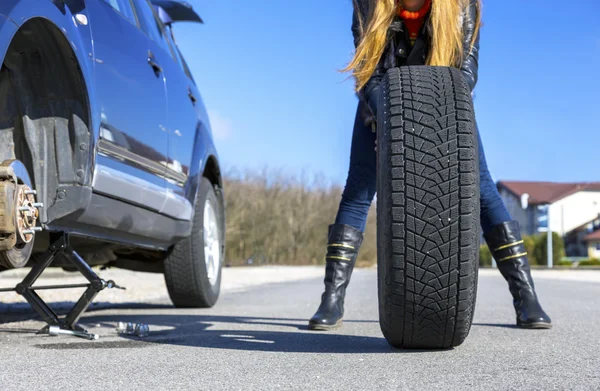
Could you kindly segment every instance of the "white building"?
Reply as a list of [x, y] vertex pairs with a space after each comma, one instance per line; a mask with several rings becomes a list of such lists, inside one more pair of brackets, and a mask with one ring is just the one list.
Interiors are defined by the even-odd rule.
[[598, 228], [598, 219], [600, 215], [600, 183], [569, 183], [535, 182], [501, 181], [497, 184], [501, 196], [504, 200], [512, 217], [520, 223], [523, 235], [529, 235], [536, 234], [547, 227], [561, 235], [565, 241], [565, 248], [568, 256], [588, 256], [588, 251], [583, 238]]

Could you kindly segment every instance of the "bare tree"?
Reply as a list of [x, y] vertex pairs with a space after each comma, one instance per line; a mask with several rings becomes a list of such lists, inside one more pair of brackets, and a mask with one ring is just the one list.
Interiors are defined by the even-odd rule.
[[[309, 176], [305, 171], [298, 175], [287, 174], [276, 170], [264, 169], [259, 172], [229, 170], [224, 183], [225, 200], [227, 211], [227, 249], [226, 260], [229, 265], [254, 264], [320, 264], [324, 262], [327, 240], [327, 228], [334, 220], [341, 196], [342, 188], [330, 183], [321, 175]], [[364, 243], [359, 254], [359, 263], [364, 266], [372, 264], [376, 261], [375, 225], [376, 221], [373, 211], [369, 215]]]

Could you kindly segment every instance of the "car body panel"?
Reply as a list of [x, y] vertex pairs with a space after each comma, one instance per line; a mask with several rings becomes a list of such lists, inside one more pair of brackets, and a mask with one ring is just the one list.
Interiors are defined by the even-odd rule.
[[166, 251], [176, 242], [190, 235], [192, 226], [189, 221], [178, 220], [150, 211], [146, 208], [122, 202], [111, 197], [94, 193], [87, 208], [80, 214], [67, 216], [61, 219], [52, 222], [48, 229], [55, 231], [67, 232], [72, 235], [135, 247]]
[[[188, 179], [190, 166], [192, 162], [192, 150], [190, 146], [194, 144], [195, 135], [199, 127], [199, 119], [196, 113], [195, 106], [197, 99], [192, 92], [192, 81], [186, 77], [174, 51], [168, 53], [161, 49], [160, 53], [161, 63], [164, 68], [167, 86], [167, 103], [168, 113], [167, 124], [170, 136], [169, 149], [169, 167], [179, 174], [179, 180], [167, 180], [168, 184], [175, 185], [168, 188], [175, 189], [176, 194], [183, 195], [183, 187]], [[174, 45], [168, 34], [164, 35], [172, 48]]]
[[[34, 18], [43, 18], [58, 28], [69, 43], [80, 68], [87, 90], [91, 136], [87, 169], [83, 186], [94, 191], [91, 196], [80, 197], [78, 213], [62, 214], [54, 220], [42, 221], [49, 230], [62, 230], [82, 236], [148, 248], [165, 249], [191, 232], [191, 220], [197, 189], [209, 159], [218, 160], [207, 113], [197, 87], [188, 71], [188, 78], [175, 59], [167, 52], [159, 54], [166, 65], [162, 76], [147, 77], [152, 70], [147, 61], [147, 50], [153, 47], [152, 40], [144, 34], [132, 33], [141, 36], [135, 50], [136, 58], [121, 46], [109, 44], [119, 39], [119, 26], [123, 27], [122, 21], [106, 16], [111, 8], [100, 0], [1, 0], [0, 5], [0, 58], [4, 58], [12, 38], [20, 26]], [[124, 126], [126, 130], [117, 125], [128, 123], [111, 118], [125, 115], [114, 107], [115, 101], [129, 107], [131, 100], [142, 99], [147, 87], [142, 86], [132, 98], [110, 100], [111, 93], [126, 95], [128, 83], [142, 83], [132, 78], [145, 71], [144, 85], [153, 83], [154, 98], [161, 93], [156, 84], [162, 83], [163, 97], [149, 103], [156, 126], [152, 124], [145, 126], [159, 131], [154, 138], [147, 139], [143, 131]], [[168, 110], [184, 104], [190, 105], [185, 108], [185, 118], [180, 117], [182, 110], [167, 114]], [[138, 104], [131, 115], [139, 115], [140, 109], [146, 111], [146, 105]], [[187, 87], [196, 100], [195, 107], [189, 99]], [[215, 186], [221, 186], [221, 178], [217, 175]], [[127, 70], [127, 62], [136, 62]], [[119, 55], [129, 60], [115, 59]], [[176, 47], [175, 57], [181, 56]]]
[[4, 61], [4, 55], [7, 51], [10, 44], [12, 38], [18, 30], [18, 26], [11, 20], [6, 16], [0, 14], [0, 61]]
[[[28, 21], [35, 18], [42, 18], [48, 20], [60, 30], [69, 43], [78, 63], [87, 88], [90, 122], [90, 129], [94, 132], [88, 149], [90, 170], [85, 173], [84, 184], [91, 185], [92, 177], [93, 161], [95, 154], [95, 140], [97, 140], [100, 118], [96, 105], [94, 77], [94, 51], [91, 27], [85, 6], [84, 0], [1, 0], [0, 5], [0, 14], [7, 17], [19, 28]], [[4, 33], [0, 33], [0, 60], [3, 60], [11, 40], [17, 30], [13, 30], [11, 38], [5, 37]], [[75, 14], [79, 14], [89, 21], [85, 24], [77, 23], [74, 17]]]
[[[81, 178], [81, 182], [69, 190], [70, 197], [69, 202], [60, 202], [41, 210], [40, 217], [40, 223], [45, 224], [54, 219], [69, 213], [76, 213], [86, 207], [91, 193], [91, 185], [95, 154], [95, 143], [98, 133], [99, 113], [96, 109], [93, 60], [93, 41], [91, 33], [91, 25], [87, 16], [83, 0], [66, 0], [62, 1], [48, 0], [1, 0], [0, 5], [0, 14], [6, 16], [17, 26], [17, 30], [12, 30], [12, 36], [8, 37], [4, 29], [0, 35], [2, 41], [0, 45], [0, 58], [4, 62], [7, 51], [14, 36], [20, 28], [33, 19], [41, 19], [53, 25], [56, 31], [64, 37], [64, 41], [67, 42], [79, 67], [86, 89], [89, 123], [89, 127], [91, 134], [86, 151], [80, 153], [85, 157], [83, 163], [87, 168]], [[37, 199], [45, 204], [50, 206], [49, 195], [43, 190]], [[78, 23], [74, 16], [77, 12], [86, 23]], [[36, 178], [35, 182], [44, 182], [46, 178]]]
[[[193, 209], [191, 208], [195, 201], [195, 192], [185, 191], [190, 182], [197, 186], [198, 180], [191, 181], [191, 176], [202, 174], [208, 154], [216, 154], [210, 131], [210, 125], [206, 109], [191, 75], [187, 77], [181, 54], [175, 44], [171, 39], [170, 32], [164, 30], [151, 35], [150, 46], [163, 70], [166, 79], [167, 91], [167, 126], [169, 134], [169, 170], [174, 174], [167, 178], [167, 193], [169, 198], [185, 197], [188, 201], [190, 216]], [[147, 19], [154, 17], [154, 23], [159, 22], [157, 13], [149, 14], [152, 8], [147, 0], [134, 0], [134, 2]], [[202, 152], [194, 155], [195, 148], [189, 146], [201, 146]], [[199, 132], [208, 132], [209, 137], [198, 137]], [[156, 28], [152, 21], [146, 20], [149, 28]]]
[[[195, 206], [196, 196], [200, 180], [204, 175], [209, 159], [213, 159], [218, 162], [218, 154], [210, 136], [210, 131], [202, 124], [199, 130], [196, 134], [196, 140], [194, 144], [194, 148], [192, 158], [193, 164], [191, 165], [190, 174], [187, 182], [184, 187], [185, 198]], [[221, 184], [219, 176], [219, 183], [215, 184], [222, 190], [223, 185]]]
[[[93, 29], [95, 56], [95, 70], [96, 96], [101, 118], [98, 151], [103, 156], [121, 161], [139, 170], [153, 174], [152, 185], [164, 188], [165, 163], [168, 150], [168, 135], [165, 128], [166, 118], [166, 92], [163, 74], [156, 73], [148, 63], [147, 36], [134, 24], [136, 19], [131, 20], [103, 1], [93, 0], [86, 3], [92, 24], [103, 28]], [[128, 200], [135, 201], [137, 196], [134, 192]]]

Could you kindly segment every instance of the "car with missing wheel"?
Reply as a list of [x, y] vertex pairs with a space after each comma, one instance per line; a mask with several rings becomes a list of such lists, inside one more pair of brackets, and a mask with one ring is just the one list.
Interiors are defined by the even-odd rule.
[[[164, 273], [167, 289], [174, 304], [179, 307], [212, 307], [219, 297], [224, 246], [225, 210], [220, 165], [206, 108], [187, 64], [174, 39], [173, 24], [203, 21], [188, 3], [172, 0], [1, 0], [0, 5], [0, 111], [0, 270], [30, 267], [43, 258], [57, 234], [68, 234], [70, 246], [91, 266], [103, 265], [138, 271]], [[72, 270], [71, 263], [57, 257], [52, 266]]]

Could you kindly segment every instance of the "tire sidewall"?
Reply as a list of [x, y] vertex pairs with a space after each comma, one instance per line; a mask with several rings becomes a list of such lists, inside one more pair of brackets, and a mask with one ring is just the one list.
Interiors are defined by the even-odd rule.
[[31, 256], [35, 239], [26, 244], [21, 248], [14, 248], [0, 255], [0, 264], [2, 264], [8, 269], [15, 269], [22, 268], [26, 266]]
[[[207, 301], [213, 306], [216, 302], [220, 294], [220, 289], [224, 256], [224, 247], [223, 243], [224, 235], [223, 221], [222, 217], [223, 213], [223, 207], [219, 199], [211, 182], [207, 178], [202, 178], [199, 188], [195, 209], [195, 216], [190, 240], [198, 242], [197, 246], [190, 242], [194, 265], [198, 269], [196, 275], [202, 280], [197, 288], [208, 287], [208, 289], [203, 289], [206, 295]], [[205, 258], [204, 244], [204, 210], [207, 202], [210, 202], [216, 215], [218, 228], [220, 239], [220, 262], [217, 277], [214, 284], [210, 284]]]
[[391, 202], [391, 186], [389, 177], [385, 168], [388, 164], [388, 152], [389, 144], [388, 140], [389, 136], [387, 104], [387, 87], [386, 82], [382, 81], [378, 92], [380, 96], [377, 113], [376, 132], [377, 144], [376, 157], [377, 171], [376, 192], [377, 196], [376, 207], [377, 232], [376, 234], [378, 258], [377, 267], [377, 275], [378, 295], [379, 315], [380, 327], [383, 334], [388, 340], [387, 330], [390, 326], [387, 314], [388, 310], [387, 294], [388, 288], [386, 278], [389, 272], [387, 269], [389, 268], [388, 262], [391, 252], [391, 238], [387, 235], [391, 230], [390, 208]]

